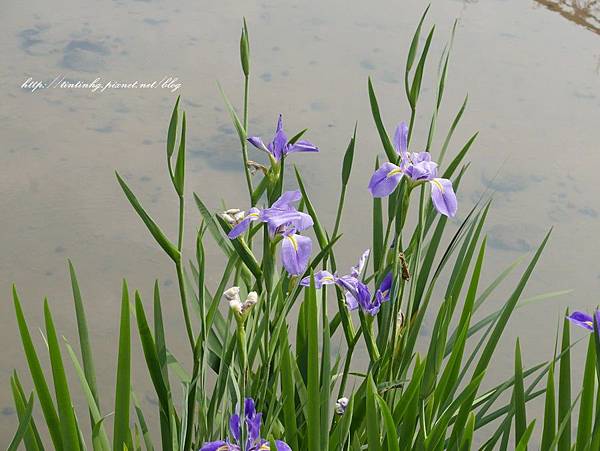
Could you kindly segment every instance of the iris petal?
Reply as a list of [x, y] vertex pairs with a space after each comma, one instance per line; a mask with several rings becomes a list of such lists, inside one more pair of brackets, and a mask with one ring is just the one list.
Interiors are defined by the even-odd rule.
[[312, 249], [312, 242], [310, 238], [296, 234], [291, 234], [284, 237], [281, 248], [281, 257], [283, 265], [287, 272], [292, 275], [302, 275], [307, 268]]
[[380, 168], [375, 171], [369, 183], [368, 187], [373, 197], [385, 197], [392, 193], [398, 185], [403, 175], [403, 170], [398, 166], [388, 162], [382, 164]]
[[575, 311], [570, 315], [566, 317], [573, 323], [588, 330], [592, 331], [594, 330], [593, 323], [593, 318], [592, 316], [580, 311]]
[[439, 213], [450, 217], [454, 217], [457, 211], [457, 199], [450, 180], [441, 178], [435, 178], [430, 181], [431, 187], [431, 196], [434, 206]]
[[393, 140], [393, 144], [395, 149], [398, 154], [402, 155], [402, 158], [405, 159], [408, 146], [407, 144], [408, 138], [408, 125], [403, 120], [396, 128]]
[[[328, 271], [322, 270], [314, 274], [315, 286], [316, 289], [320, 289], [323, 285], [327, 285], [334, 284], [336, 280], [336, 277]], [[310, 286], [310, 276], [309, 276], [302, 279], [300, 283], [303, 286]]]

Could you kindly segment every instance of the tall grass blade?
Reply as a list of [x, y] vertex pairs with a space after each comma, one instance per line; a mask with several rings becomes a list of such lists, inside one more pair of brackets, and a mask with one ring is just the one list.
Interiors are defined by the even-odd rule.
[[30, 421], [32, 416], [33, 404], [33, 394], [31, 394], [24, 411], [23, 416], [19, 420], [19, 425], [17, 430], [11, 441], [8, 446], [7, 451], [16, 451], [19, 445], [24, 438], [26, 434], [29, 427]]
[[513, 398], [515, 413], [515, 445], [518, 446], [526, 431], [527, 427], [526, 418], [525, 395], [523, 380], [523, 373], [521, 353], [519, 339], [517, 339], [515, 347], [515, 380], [513, 394]]
[[127, 442], [129, 434], [130, 396], [131, 355], [130, 336], [130, 327], [129, 296], [127, 283], [123, 280], [122, 291], [118, 351], [114, 416], [113, 441], [113, 450], [117, 451], [121, 451]]
[[91, 349], [86, 314], [74, 266], [70, 260], [68, 262], [71, 282], [78, 329], [80, 349], [85, 377], [96, 404], [100, 409], [100, 405], [96, 383], [96, 377], [93, 359], [93, 354]]
[[140, 217], [156, 241], [171, 258], [175, 262], [180, 259], [180, 254], [176, 247], [173, 245], [154, 221], [147, 213], [121, 176], [116, 171], [116, 176], [119, 183], [127, 198], [134, 209]]

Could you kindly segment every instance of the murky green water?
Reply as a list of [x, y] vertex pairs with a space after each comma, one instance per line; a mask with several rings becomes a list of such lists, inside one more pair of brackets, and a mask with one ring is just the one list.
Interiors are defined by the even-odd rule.
[[[153, 279], [160, 278], [166, 305], [168, 339], [176, 353], [186, 357], [173, 269], [130, 208], [116, 183], [113, 171], [118, 168], [160, 224], [174, 235], [177, 204], [165, 171], [164, 144], [167, 122], [176, 94], [181, 93], [188, 118], [188, 195], [197, 190], [216, 209], [224, 198], [228, 205], [244, 207], [246, 200], [237, 139], [215, 85], [218, 79], [234, 103], [240, 104], [242, 87], [237, 53], [241, 16], [248, 19], [252, 46], [251, 133], [270, 135], [280, 111], [290, 131], [309, 127], [307, 137], [321, 148], [321, 153], [292, 157], [303, 173], [325, 224], [332, 225], [338, 193], [339, 164], [356, 119], [359, 123], [357, 151], [338, 260], [349, 267], [370, 240], [368, 179], [379, 144], [369, 109], [365, 80], [372, 76], [388, 128], [409, 115], [401, 81], [409, 39], [425, 4], [419, 1], [350, 2], [230, 1], [180, 2], [122, 1], [37, 2], [5, 4], [0, 24], [5, 36], [0, 45], [2, 64], [0, 126], [0, 250], [0, 443], [7, 442], [16, 425], [8, 381], [13, 368], [26, 373], [10, 297], [10, 285], [17, 283], [32, 330], [41, 326], [42, 298], [48, 296], [62, 334], [73, 342], [77, 340], [66, 261], [70, 257], [77, 267], [87, 306], [105, 410], [112, 402], [120, 282], [123, 276], [149, 300]], [[487, 189], [494, 191], [495, 204], [488, 222], [489, 248], [485, 280], [537, 245], [550, 225], [556, 226], [550, 245], [528, 289], [527, 296], [573, 287], [573, 294], [521, 310], [513, 319], [495, 358], [493, 381], [511, 373], [514, 337], [521, 336], [526, 361], [533, 364], [552, 355], [555, 326], [566, 305], [590, 309], [599, 303], [600, 269], [598, 265], [600, 213], [598, 170], [600, 162], [600, 10], [593, 2], [537, 0], [435, 0], [429, 20], [437, 25], [432, 55], [439, 55], [456, 17], [459, 21], [435, 153], [450, 121], [468, 92], [470, 104], [450, 149], [456, 151], [474, 131], [481, 131], [471, 154], [472, 164], [461, 188], [459, 219]], [[43, 89], [32, 93], [19, 87], [30, 77], [49, 82], [60, 75], [69, 80], [151, 81], [177, 76], [181, 89], [111, 90], [93, 93], [88, 90]], [[436, 58], [431, 58], [414, 142], [425, 143]], [[134, 377], [136, 392], [147, 410], [155, 401], [138, 351]], [[196, 228], [199, 216], [190, 201], [187, 230]], [[214, 284], [222, 263], [216, 258], [209, 282]], [[509, 291], [509, 284], [492, 302]]]

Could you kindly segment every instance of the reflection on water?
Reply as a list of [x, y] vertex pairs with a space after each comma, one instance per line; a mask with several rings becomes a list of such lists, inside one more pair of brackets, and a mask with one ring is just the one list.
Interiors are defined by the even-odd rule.
[[557, 12], [565, 18], [594, 32], [600, 35], [600, 2], [597, 0], [533, 0], [553, 11]]
[[[32, 330], [43, 324], [41, 298], [48, 296], [63, 336], [74, 340], [77, 334], [70, 298], [66, 258], [74, 260], [88, 308], [92, 346], [105, 371], [97, 377], [100, 390], [112, 394], [121, 277], [126, 277], [147, 301], [155, 278], [160, 278], [168, 339], [175, 356], [185, 347], [173, 270], [126, 202], [113, 176], [117, 167], [167, 234], [176, 233], [174, 199], [164, 164], [166, 125], [176, 95], [163, 91], [115, 91], [103, 93], [51, 90], [28, 93], [18, 88], [28, 77], [49, 81], [61, 73], [69, 80], [151, 80], [174, 75], [182, 81], [181, 93], [188, 120], [188, 194], [198, 191], [213, 208], [247, 205], [237, 138], [214, 82], [219, 79], [233, 103], [240, 105], [239, 31], [241, 15], [248, 19], [252, 46], [250, 129], [256, 136], [271, 133], [277, 113], [282, 112], [293, 129], [310, 128], [310, 136], [323, 152], [296, 161], [324, 225], [329, 228], [335, 220], [340, 161], [355, 123], [358, 119], [357, 150], [339, 249], [340, 266], [351, 266], [357, 254], [368, 246], [370, 231], [369, 211], [372, 201], [366, 187], [380, 143], [370, 114], [366, 85], [367, 76], [372, 77], [389, 130], [410, 112], [401, 91], [406, 49], [423, 8], [423, 0], [381, 0], [380, 10], [365, 2], [306, 0], [301, 8], [291, 0], [250, 0], [242, 3], [229, 0], [182, 1], [176, 8], [165, 1], [103, 1], [100, 9], [94, 0], [61, 0], [61, 9], [44, 0], [34, 0], [29, 10], [12, 1], [0, 17], [0, 26], [9, 38], [1, 41], [0, 108], [0, 343], [8, 343], [0, 354], [0, 447], [14, 431], [15, 417], [8, 382], [13, 367], [26, 373], [9, 296], [12, 281], [17, 283]], [[491, 279], [514, 260], [535, 247], [550, 225], [558, 226], [529, 287], [531, 294], [577, 287], [574, 297], [545, 305], [541, 316], [530, 306], [512, 320], [507, 336], [495, 354], [493, 376], [500, 378], [511, 372], [514, 337], [520, 335], [527, 358], [551, 356], [553, 343], [547, 332], [566, 306], [588, 309], [600, 290], [598, 226], [600, 222], [598, 179], [600, 131], [597, 121], [600, 104], [598, 8], [597, 2], [539, 1], [546, 9], [521, 0], [435, 0], [429, 15], [437, 30], [415, 129], [415, 145], [424, 145], [432, 101], [435, 64], [456, 17], [460, 17], [444, 100], [432, 151], [439, 152], [443, 135], [468, 91], [470, 102], [448, 152], [455, 153], [475, 129], [480, 131], [471, 156], [473, 162], [461, 186], [459, 220], [486, 191], [495, 192], [487, 230], [489, 249], [484, 275]], [[150, 411], [155, 398], [140, 355], [133, 368], [137, 395]], [[210, 285], [214, 286], [222, 266], [218, 250], [207, 247]], [[192, 237], [186, 249], [194, 249], [193, 234], [200, 217], [190, 201], [186, 227]], [[257, 152], [249, 156], [260, 163], [265, 156]], [[85, 406], [85, 398], [74, 398], [78, 406]], [[570, 19], [560, 21], [554, 9]], [[503, 299], [490, 299], [490, 308]], [[589, 25], [591, 33], [574, 23]], [[577, 270], [565, 271], [565, 262]]]

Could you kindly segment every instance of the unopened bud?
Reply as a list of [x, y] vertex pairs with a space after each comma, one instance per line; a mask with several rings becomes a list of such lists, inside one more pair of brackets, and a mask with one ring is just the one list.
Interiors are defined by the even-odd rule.
[[400, 310], [398, 313], [397, 318], [397, 328], [400, 329], [404, 326], [405, 321], [405, 317], [404, 313]]
[[240, 299], [233, 299], [229, 301], [229, 305], [231, 310], [238, 313], [242, 313], [243, 309], [243, 304], [238, 300]]
[[246, 23], [244, 19], [244, 21], [240, 41], [240, 51], [241, 63], [243, 71], [246, 77], [249, 75], [250, 67], [250, 51], [249, 46], [248, 33]]
[[235, 300], [240, 301], [239, 294], [240, 290], [238, 286], [234, 286], [225, 291], [223, 294], [226, 300], [230, 301]]
[[241, 308], [240, 313], [246, 315], [252, 308], [257, 302], [258, 298], [258, 296], [256, 292], [250, 292], [247, 297], [244, 303], [242, 305], [241, 303]]
[[227, 223], [231, 225], [235, 224], [235, 218], [230, 215], [226, 213], [222, 213], [221, 216]]
[[235, 225], [241, 221], [244, 217], [246, 213], [238, 209], [229, 209], [219, 215], [230, 225]]
[[342, 397], [337, 400], [335, 404], [335, 413], [339, 415], [343, 415], [345, 412], [349, 402], [348, 398], [344, 397]]

